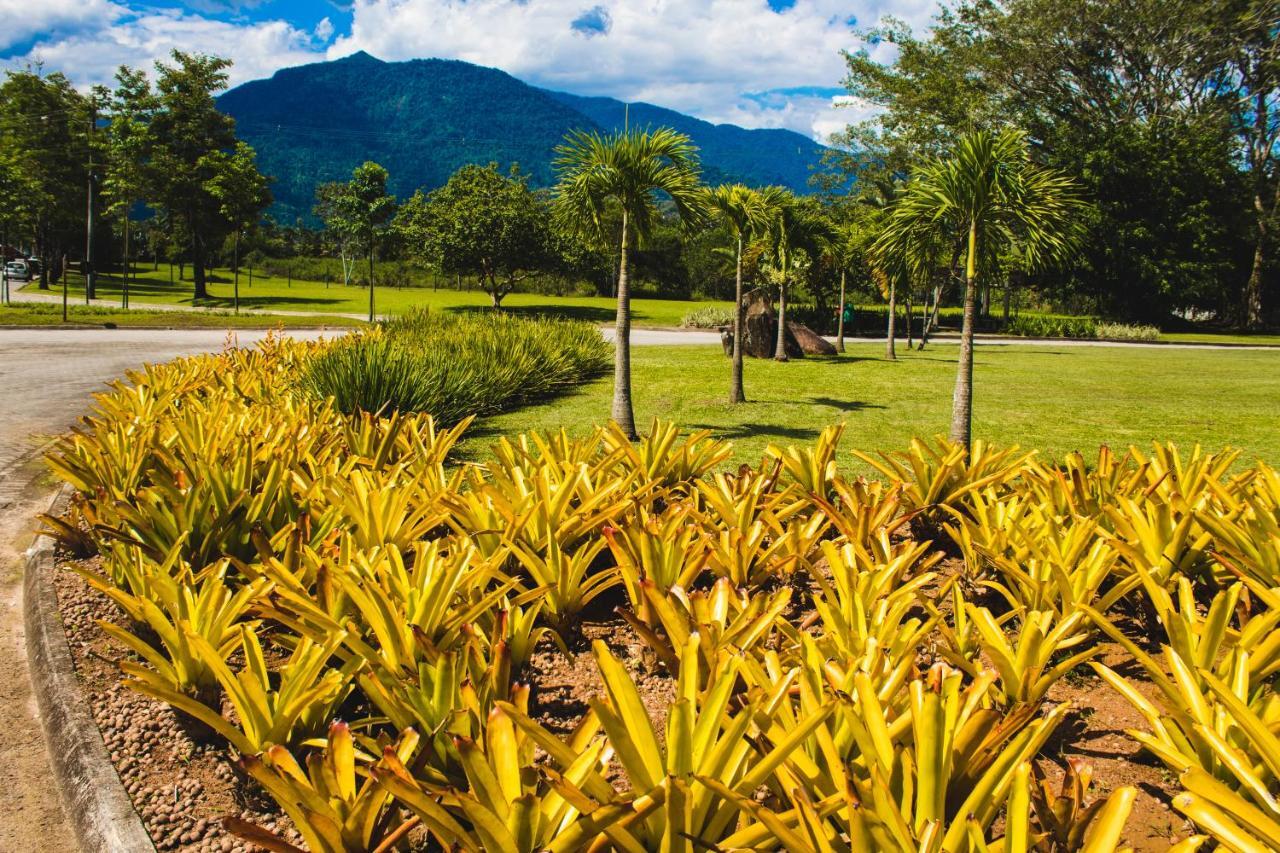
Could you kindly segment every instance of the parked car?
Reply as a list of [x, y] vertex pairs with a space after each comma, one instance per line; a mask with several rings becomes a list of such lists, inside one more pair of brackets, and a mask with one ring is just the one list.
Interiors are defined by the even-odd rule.
[[13, 280], [30, 281], [33, 274], [33, 268], [25, 261], [23, 260], [9, 261], [4, 268], [5, 275], [8, 279]]

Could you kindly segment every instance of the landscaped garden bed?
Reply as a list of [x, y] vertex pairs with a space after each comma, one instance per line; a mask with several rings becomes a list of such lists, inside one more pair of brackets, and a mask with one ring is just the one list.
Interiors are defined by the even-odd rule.
[[167, 849], [396, 849], [788, 849], [1063, 850], [1162, 849], [1195, 831], [1265, 850], [1277, 831], [1274, 673], [1279, 669], [1280, 477], [1268, 466], [1166, 447], [1045, 463], [1017, 450], [916, 441], [903, 453], [862, 457], [883, 479], [851, 480], [838, 473], [838, 428], [804, 448], [771, 447], [758, 465], [729, 469], [727, 444], [658, 423], [638, 445], [611, 431], [500, 441], [489, 463], [456, 463], [449, 453], [468, 421], [444, 431], [425, 415], [341, 414], [302, 380], [325, 345], [273, 343], [150, 369], [100, 400], [98, 414], [52, 454], [54, 470], [76, 490], [69, 514], [51, 523], [68, 552], [57, 586], [78, 669], [120, 776], [157, 843]]

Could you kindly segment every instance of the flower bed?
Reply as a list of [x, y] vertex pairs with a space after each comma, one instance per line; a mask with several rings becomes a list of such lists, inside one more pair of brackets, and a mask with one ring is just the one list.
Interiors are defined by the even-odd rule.
[[[89, 587], [66, 598], [107, 619], [99, 653], [118, 664], [148, 710], [124, 713], [119, 691], [95, 695], [108, 732], [143, 720], [162, 720], [147, 739], [212, 761], [212, 779], [228, 780], [220, 828], [209, 830], [221, 795], [162, 811], [163, 846], [225, 844], [230, 834], [279, 849], [364, 850], [451, 846], [480, 850], [673, 849], [974, 849], [1027, 837], [1055, 851], [1086, 835], [1094, 850], [1114, 850], [1122, 839], [1149, 849], [1187, 831], [1241, 833], [1265, 847], [1277, 819], [1262, 792], [1275, 796], [1272, 677], [1279, 667], [1280, 476], [1265, 464], [1237, 473], [1233, 453], [1180, 455], [1172, 448], [1048, 464], [1015, 450], [916, 442], [904, 453], [864, 458], [881, 469], [885, 482], [849, 481], [837, 472], [838, 427], [807, 448], [772, 447], [758, 466], [726, 473], [727, 444], [657, 423], [638, 445], [605, 428], [581, 440], [542, 435], [500, 442], [490, 464], [454, 466], [448, 452], [466, 424], [444, 431], [425, 415], [346, 416], [296, 390], [306, 351], [276, 341], [255, 352], [232, 352], [151, 369], [100, 401], [100, 413], [53, 454], [53, 469], [78, 491], [70, 516], [52, 523], [66, 545], [99, 555], [75, 568]], [[128, 780], [147, 812], [157, 788]]]

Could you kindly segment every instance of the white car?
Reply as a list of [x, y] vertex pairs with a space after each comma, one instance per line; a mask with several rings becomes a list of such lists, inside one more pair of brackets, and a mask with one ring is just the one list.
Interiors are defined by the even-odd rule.
[[33, 273], [32, 267], [25, 260], [16, 260], [5, 263], [4, 270], [6, 278], [13, 280], [30, 281]]

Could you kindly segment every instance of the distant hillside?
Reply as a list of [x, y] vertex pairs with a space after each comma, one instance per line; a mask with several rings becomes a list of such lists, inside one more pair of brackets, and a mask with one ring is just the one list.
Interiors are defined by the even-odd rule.
[[[610, 129], [622, 126], [624, 105], [613, 99], [583, 97], [535, 88], [501, 71], [454, 60], [429, 59], [387, 63], [361, 52], [339, 60], [283, 69], [269, 79], [249, 82], [229, 91], [219, 99], [219, 108], [236, 119], [240, 137], [256, 148], [263, 171], [275, 177], [273, 215], [283, 222], [310, 217], [317, 184], [346, 178], [363, 160], [376, 160], [390, 171], [393, 192], [402, 199], [420, 187], [435, 188], [466, 163], [518, 163], [539, 187], [553, 183], [552, 153], [569, 129]], [[781, 184], [805, 192], [810, 168], [818, 162], [823, 147], [798, 133], [780, 130], [747, 130], [729, 125], [716, 125], [649, 104], [632, 104], [630, 118], [633, 125], [670, 125], [689, 134], [700, 147], [707, 181], [741, 180], [754, 184]]]
[[546, 91], [551, 97], [576, 110], [607, 130], [622, 129], [626, 120], [634, 127], [669, 126], [690, 136], [699, 146], [706, 180], [710, 183], [739, 180], [755, 185], [777, 184], [806, 193], [812, 166], [820, 161], [824, 148], [811, 139], [793, 131], [781, 129], [746, 129], [730, 124], [714, 124], [668, 109], [640, 102], [628, 105], [613, 98], [580, 96], [560, 92]]

